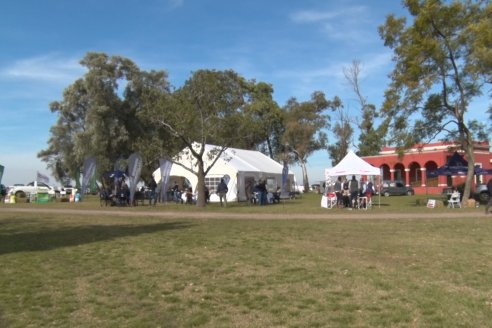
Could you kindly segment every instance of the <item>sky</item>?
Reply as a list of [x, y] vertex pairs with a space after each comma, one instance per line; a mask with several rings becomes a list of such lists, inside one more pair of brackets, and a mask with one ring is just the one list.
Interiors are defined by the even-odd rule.
[[[379, 107], [389, 81], [388, 76], [393, 67], [391, 49], [385, 47], [377, 31], [390, 13], [403, 17], [406, 13], [399, 0], [374, 0], [251, 0], [245, 1], [223, 0], [93, 0], [76, 1], [56, 0], [5, 0], [0, 5], [0, 164], [5, 167], [2, 183], [8, 185], [31, 182], [38, 172], [50, 176], [45, 163], [37, 158], [37, 152], [47, 148], [50, 127], [55, 124], [57, 116], [49, 111], [49, 102], [62, 100], [64, 90], [86, 72], [79, 62], [87, 52], [103, 52], [109, 55], [119, 55], [130, 59], [143, 70], [166, 70], [172, 85], [178, 89], [197, 69], [231, 69], [248, 79], [270, 83], [274, 89], [274, 100], [283, 107], [289, 98], [294, 97], [299, 101], [306, 101], [314, 91], [323, 91], [329, 100], [338, 95], [347, 110], [355, 115], [357, 107], [355, 96], [342, 71], [355, 60], [361, 63], [361, 90], [368, 101]], [[308, 158], [308, 171], [310, 183], [317, 183], [324, 179], [324, 169], [331, 166], [331, 161], [326, 151], [318, 151]], [[470, 113], [485, 120], [486, 103], [479, 103]], [[293, 167], [298, 181], [302, 181], [301, 168]], [[51, 176], [50, 184], [59, 185]]]

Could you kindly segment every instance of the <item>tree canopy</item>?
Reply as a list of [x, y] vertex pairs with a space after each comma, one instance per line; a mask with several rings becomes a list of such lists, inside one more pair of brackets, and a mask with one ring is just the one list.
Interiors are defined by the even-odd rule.
[[473, 175], [474, 157], [473, 150], [474, 132], [471, 128], [481, 128], [481, 123], [467, 121], [466, 117], [470, 101], [483, 94], [485, 86], [491, 83], [492, 57], [492, 47], [491, 20], [492, 4], [488, 1], [474, 1], [407, 0], [403, 2], [413, 19], [409, 26], [405, 17], [388, 16], [384, 25], [378, 28], [386, 46], [393, 48], [396, 65], [391, 75], [391, 83], [385, 94], [383, 113], [391, 121], [392, 141], [402, 147], [409, 147], [416, 143], [431, 139], [444, 132], [444, 138], [457, 140], [467, 155], [469, 166], [464, 193], [469, 196]]
[[[256, 107], [255, 100], [258, 99], [251, 94], [251, 90], [256, 90], [253, 81], [248, 81], [233, 71], [200, 70], [193, 73], [191, 77], [178, 89], [171, 95], [163, 95], [158, 102], [146, 107], [142, 114], [153, 126], [165, 128], [177, 142], [179, 148], [187, 148], [189, 153], [197, 163], [196, 168], [191, 172], [197, 175], [198, 206], [205, 206], [204, 180], [207, 173], [212, 167], [223, 152], [229, 147], [245, 147], [263, 140], [267, 135], [259, 134], [257, 117], [257, 112], [251, 109]], [[217, 145], [210, 151], [206, 151], [206, 144]], [[205, 168], [205, 158], [211, 159], [212, 164]]]
[[[87, 68], [87, 73], [82, 77], [66, 88], [63, 94], [63, 100], [52, 102], [50, 106], [51, 111], [58, 114], [58, 119], [56, 123], [50, 130], [51, 135], [48, 144], [48, 148], [41, 151], [38, 155], [52, 170], [56, 178], [61, 181], [67, 179], [79, 180], [80, 170], [86, 157], [96, 156], [100, 174], [111, 169], [118, 158], [127, 157], [136, 150], [143, 150], [138, 145], [143, 135], [148, 131], [135, 117], [135, 113], [139, 111], [143, 105], [142, 92], [148, 94], [150, 89], [160, 93], [169, 93], [169, 86], [166, 73], [162, 71], [142, 72], [131, 60], [118, 56], [108, 56], [102, 53], [89, 53], [82, 59], [81, 64]], [[162, 147], [162, 140], [157, 145]]]
[[[79, 181], [84, 160], [90, 157], [96, 157], [99, 178], [117, 165], [123, 167], [130, 154], [138, 151], [143, 157], [142, 177], [148, 184], [160, 158], [174, 159], [185, 147], [197, 163], [194, 172], [198, 178], [198, 206], [204, 206], [204, 179], [211, 166], [204, 167], [205, 159], [212, 159], [212, 164], [229, 147], [261, 150], [278, 160], [289, 151], [302, 167], [305, 187], [309, 187], [306, 166], [307, 158], [315, 151], [325, 147], [327, 138], [323, 130], [329, 126], [329, 117], [324, 110], [342, 105], [338, 98], [328, 102], [322, 92], [314, 92], [310, 101], [298, 102], [294, 97], [281, 109], [273, 99], [273, 87], [268, 83], [248, 80], [231, 70], [197, 70], [180, 88], [174, 89], [169, 85], [166, 71], [143, 71], [129, 59], [119, 56], [109, 56], [103, 53], [87, 53], [80, 63], [87, 69], [86, 73], [63, 91], [63, 99], [50, 104], [51, 111], [58, 114], [57, 122], [51, 127], [48, 148], [39, 152], [38, 157], [45, 161], [58, 181], [71, 180]], [[212, 151], [205, 153], [205, 144], [217, 145]]]
[[302, 169], [304, 190], [309, 190], [309, 182], [306, 165], [308, 157], [315, 151], [326, 148], [327, 140], [327, 136], [323, 129], [329, 128], [330, 117], [325, 111], [330, 108], [335, 108], [340, 105], [340, 100], [337, 98], [331, 101], [327, 100], [323, 92], [317, 91], [311, 95], [310, 101], [298, 102], [295, 98], [291, 98], [283, 108], [284, 112], [284, 125], [285, 129], [283, 137], [283, 142], [288, 145], [288, 150], [294, 154], [294, 160], [298, 162]]

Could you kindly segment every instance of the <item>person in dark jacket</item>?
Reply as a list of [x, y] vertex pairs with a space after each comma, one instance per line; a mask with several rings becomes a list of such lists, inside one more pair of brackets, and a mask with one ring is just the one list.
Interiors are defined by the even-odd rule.
[[[219, 196], [221, 207], [225, 205], [226, 208], [227, 206], [227, 196], [228, 188], [223, 178], [222, 178], [220, 182], [217, 187], [217, 193]], [[224, 204], [223, 202], [224, 199]]]
[[489, 214], [489, 208], [492, 207], [492, 178], [488, 181], [487, 186], [487, 188], [489, 196], [489, 199], [487, 204], [485, 208], [485, 214]]
[[352, 208], [358, 207], [357, 206], [357, 201], [359, 190], [359, 184], [357, 180], [356, 179], [355, 175], [353, 175], [352, 178], [349, 183], [350, 196], [350, 200]]

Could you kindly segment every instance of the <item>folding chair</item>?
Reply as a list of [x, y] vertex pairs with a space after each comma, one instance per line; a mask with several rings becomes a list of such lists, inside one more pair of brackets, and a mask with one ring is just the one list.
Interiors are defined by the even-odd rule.
[[457, 207], [461, 208], [460, 193], [456, 191], [452, 193], [448, 202], [448, 208], [453, 208]]

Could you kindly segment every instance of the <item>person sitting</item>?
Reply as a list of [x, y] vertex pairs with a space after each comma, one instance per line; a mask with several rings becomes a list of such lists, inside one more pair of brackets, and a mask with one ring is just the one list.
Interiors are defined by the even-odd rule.
[[273, 192], [272, 204], [273, 203], [280, 203], [281, 188], [279, 186], [275, 192]]
[[348, 208], [350, 207], [350, 191], [347, 184], [347, 187], [344, 187], [343, 191], [342, 189], [342, 203], [343, 207]]

